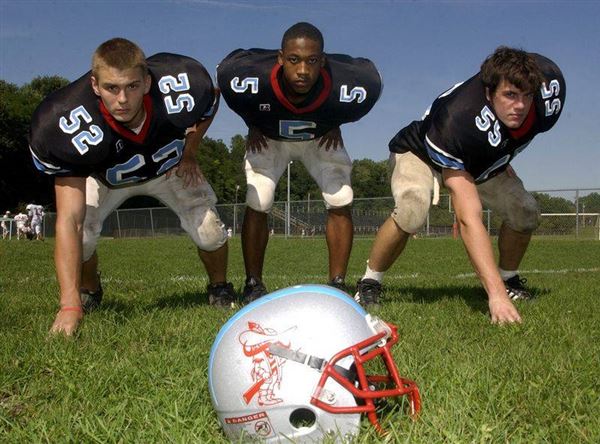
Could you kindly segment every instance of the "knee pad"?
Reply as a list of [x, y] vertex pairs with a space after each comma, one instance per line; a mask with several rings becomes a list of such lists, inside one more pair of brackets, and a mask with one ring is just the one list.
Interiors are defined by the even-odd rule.
[[333, 209], [340, 208], [351, 205], [353, 201], [353, 191], [350, 185], [342, 185], [340, 189], [336, 193], [331, 194], [324, 192], [322, 193], [325, 203], [326, 209]]
[[190, 235], [195, 244], [202, 250], [207, 251], [215, 251], [227, 242], [227, 233], [223, 224], [214, 208], [203, 208], [198, 211], [194, 211], [195, 217], [182, 219], [182, 226], [186, 232]]
[[540, 211], [539, 206], [533, 197], [529, 193], [526, 198], [517, 202], [511, 210], [509, 214], [506, 222], [509, 226], [509, 227], [518, 232], [527, 233], [533, 232], [540, 225]]
[[98, 239], [100, 236], [102, 228], [102, 224], [99, 222], [88, 222], [84, 221], [83, 230], [82, 257], [83, 263], [90, 259], [94, 252], [96, 248]]
[[246, 205], [258, 212], [268, 213], [271, 209], [274, 201], [275, 183], [266, 176], [260, 174], [248, 173], [247, 176], [247, 184]]
[[430, 190], [423, 188], [411, 187], [405, 189], [397, 195], [395, 195], [395, 207], [391, 215], [396, 224], [406, 233], [413, 234], [419, 231], [426, 221], [430, 205]]

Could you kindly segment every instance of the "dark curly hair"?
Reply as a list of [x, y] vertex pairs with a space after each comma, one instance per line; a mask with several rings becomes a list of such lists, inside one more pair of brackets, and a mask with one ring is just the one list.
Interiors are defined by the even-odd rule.
[[534, 57], [532, 54], [520, 49], [511, 48], [504, 46], [500, 46], [490, 55], [485, 60], [481, 66], [481, 75], [482, 81], [485, 87], [489, 88], [490, 93], [494, 93], [500, 82], [504, 79], [523, 91], [537, 91], [545, 80], [545, 78]]

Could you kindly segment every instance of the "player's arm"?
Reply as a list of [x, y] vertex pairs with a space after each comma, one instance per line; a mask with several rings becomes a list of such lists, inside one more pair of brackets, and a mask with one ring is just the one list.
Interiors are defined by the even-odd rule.
[[82, 263], [82, 254], [83, 224], [85, 216], [86, 179], [81, 177], [56, 177], [55, 182], [56, 205], [57, 211], [56, 229], [55, 262], [56, 272], [60, 290], [60, 301], [61, 309], [58, 313], [51, 329], [52, 333], [63, 333], [69, 336], [75, 331], [82, 317], [83, 311], [75, 309], [81, 307], [80, 290]]
[[488, 300], [491, 322], [500, 324], [505, 323], [521, 322], [520, 315], [506, 294], [506, 289], [497, 269], [490, 239], [482, 220], [482, 205], [472, 176], [466, 171], [443, 168], [443, 177], [445, 185], [449, 189], [463, 241], [470, 260], [488, 296]]
[[268, 145], [265, 137], [261, 130], [258, 127], [250, 125], [248, 129], [248, 134], [246, 144], [246, 151], [250, 152], [260, 152], [264, 149], [268, 149]]
[[208, 117], [201, 120], [191, 127], [186, 130], [184, 150], [183, 151], [181, 160], [177, 166], [166, 173], [166, 177], [169, 178], [173, 170], [178, 177], [183, 177], [184, 181], [184, 188], [190, 186], [197, 186], [204, 182], [205, 178], [199, 165], [198, 164], [196, 155], [200, 145], [208, 129], [212, 123], [218, 109], [220, 91], [217, 87], [215, 90], [215, 98]]

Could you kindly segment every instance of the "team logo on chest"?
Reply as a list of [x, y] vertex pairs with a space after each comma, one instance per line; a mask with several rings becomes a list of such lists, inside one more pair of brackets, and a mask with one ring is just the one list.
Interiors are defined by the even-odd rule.
[[264, 112], [268, 112], [272, 109], [271, 108], [269, 103], [265, 103], [263, 104], [259, 104], [259, 111]]
[[119, 153], [124, 147], [124, 143], [122, 139], [118, 139], [118, 140], [115, 145], [116, 149], [116, 152]]

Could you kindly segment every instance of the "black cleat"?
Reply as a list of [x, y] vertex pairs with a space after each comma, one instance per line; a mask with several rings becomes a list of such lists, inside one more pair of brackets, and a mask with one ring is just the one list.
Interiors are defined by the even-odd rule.
[[242, 300], [243, 304], [248, 304], [267, 294], [266, 286], [258, 279], [254, 277], [250, 277], [246, 279], [245, 284], [243, 291], [243, 298]]
[[225, 308], [234, 308], [236, 303], [236, 298], [235, 293], [233, 289], [233, 284], [226, 282], [221, 283], [213, 284], [208, 284], [207, 288], [209, 304], [215, 306]]
[[507, 294], [512, 301], [521, 300], [529, 300], [533, 298], [532, 294], [523, 286], [527, 283], [527, 278], [520, 278], [518, 274], [504, 281], [506, 288]]
[[357, 291], [354, 297], [355, 301], [362, 305], [363, 307], [368, 308], [379, 308], [379, 301], [382, 290], [382, 286], [381, 283], [373, 279], [362, 279], [357, 282]]
[[80, 296], [82, 308], [86, 314], [98, 308], [102, 300], [103, 296], [103, 291], [102, 286], [100, 281], [100, 277], [98, 274], [98, 289], [94, 292], [90, 291], [86, 289], [80, 289]]
[[345, 283], [344, 278], [338, 275], [334, 277], [331, 281], [329, 281], [327, 285], [335, 288], [345, 292], [347, 293], [348, 289]]

